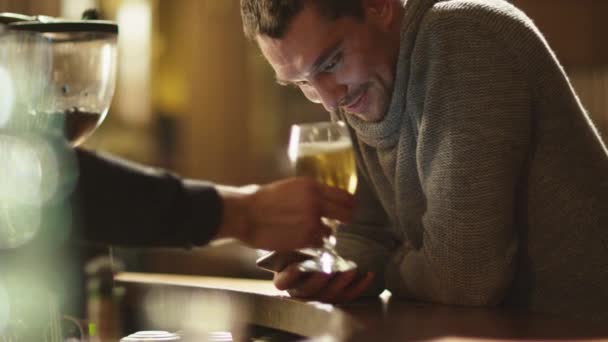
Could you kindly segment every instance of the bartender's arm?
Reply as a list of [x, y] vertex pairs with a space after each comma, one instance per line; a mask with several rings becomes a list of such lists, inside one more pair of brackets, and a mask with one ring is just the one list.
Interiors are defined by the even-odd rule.
[[320, 244], [323, 236], [329, 234], [329, 230], [320, 222], [322, 216], [349, 222], [354, 201], [351, 195], [341, 190], [321, 185], [310, 179], [294, 178], [252, 188], [248, 192], [241, 189], [215, 185], [207, 182], [183, 179], [167, 171], [145, 167], [110, 156], [77, 149], [79, 176], [74, 203], [77, 223], [81, 228], [82, 238], [88, 241], [128, 246], [149, 247], [176, 247], [201, 246], [216, 238], [236, 238], [253, 247], [275, 250], [287, 250]]

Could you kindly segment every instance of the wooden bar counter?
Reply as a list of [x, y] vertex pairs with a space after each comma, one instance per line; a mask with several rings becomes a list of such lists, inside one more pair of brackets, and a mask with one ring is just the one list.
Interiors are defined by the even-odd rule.
[[[297, 335], [313, 338], [323, 336], [331, 341], [337, 340], [360, 341], [412, 341], [431, 340], [454, 341], [507, 340], [543, 340], [548, 341], [563, 340], [608, 341], [608, 324], [583, 320], [566, 319], [531, 313], [510, 311], [496, 308], [475, 308], [448, 306], [399, 300], [386, 293], [374, 300], [362, 300], [347, 305], [337, 306], [315, 302], [306, 302], [289, 298], [285, 292], [277, 290], [270, 281], [247, 279], [136, 273], [120, 273], [115, 276], [116, 283], [127, 286], [127, 291], [156, 293], [154, 306], [162, 308], [163, 313], [179, 321], [194, 320], [191, 324], [202, 324], [223, 315], [240, 323], [270, 328]], [[209, 308], [208, 312], [195, 310], [191, 308]], [[185, 311], [195, 317], [184, 318]]]

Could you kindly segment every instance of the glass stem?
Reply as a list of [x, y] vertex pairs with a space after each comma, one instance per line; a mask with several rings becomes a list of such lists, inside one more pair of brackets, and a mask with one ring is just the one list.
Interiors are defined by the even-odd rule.
[[332, 255], [337, 256], [338, 254], [335, 248], [336, 244], [336, 239], [335, 235], [337, 230], [337, 228], [340, 222], [337, 220], [323, 218], [323, 222], [332, 229], [332, 234], [323, 238], [323, 249], [328, 253]]

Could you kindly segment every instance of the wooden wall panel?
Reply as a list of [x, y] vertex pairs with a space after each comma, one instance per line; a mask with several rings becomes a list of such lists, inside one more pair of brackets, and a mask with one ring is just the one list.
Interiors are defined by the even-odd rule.
[[53, 16], [58, 16], [60, 13], [60, 0], [0, 0], [0, 12], [13, 12], [32, 15], [41, 14]]
[[185, 175], [224, 183], [237, 184], [248, 181], [250, 169], [249, 91], [246, 44], [240, 23], [240, 13], [237, 1], [192, 0], [179, 2], [189, 8], [184, 19], [192, 23], [182, 43], [191, 47], [193, 62], [192, 73], [190, 77], [190, 101], [187, 114], [181, 124], [179, 142], [181, 164], [178, 169]]
[[605, 36], [608, 32], [608, 21], [606, 17], [608, 13], [608, 1], [604, 0], [515, 0], [511, 2], [532, 18], [543, 33], [561, 61], [566, 67], [586, 65], [608, 65], [608, 48], [606, 43]]

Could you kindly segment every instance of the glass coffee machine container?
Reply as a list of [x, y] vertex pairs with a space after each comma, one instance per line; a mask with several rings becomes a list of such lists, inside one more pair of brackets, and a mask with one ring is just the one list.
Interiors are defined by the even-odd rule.
[[[114, 92], [116, 72], [118, 25], [113, 22], [95, 20], [67, 21], [46, 17], [36, 17], [36, 21], [16, 21], [5, 26], [10, 36], [4, 38], [8, 52], [5, 60], [21, 88], [16, 89], [14, 110], [18, 111], [11, 119], [10, 125], [13, 131], [41, 134], [51, 138], [64, 137], [73, 147], [81, 144], [101, 123], [107, 114]], [[29, 65], [23, 61], [30, 60]]]
[[35, 20], [35, 18], [30, 16], [25, 15], [16, 13], [2, 12], [4, 13], [0, 13], [0, 35], [6, 29], [6, 25], [16, 22], [23, 21], [30, 21]]
[[102, 122], [108, 111], [114, 90], [116, 70], [116, 48], [118, 28], [115, 23], [95, 20], [66, 21], [40, 16], [33, 17], [2, 13], [0, 17], [0, 294], [0, 341], [66, 341], [61, 328], [65, 313], [71, 313], [70, 307], [77, 307], [79, 285], [77, 253], [65, 243], [73, 230], [73, 206], [70, 199], [78, 177], [78, 166], [74, 151], [67, 144], [78, 145]]

